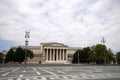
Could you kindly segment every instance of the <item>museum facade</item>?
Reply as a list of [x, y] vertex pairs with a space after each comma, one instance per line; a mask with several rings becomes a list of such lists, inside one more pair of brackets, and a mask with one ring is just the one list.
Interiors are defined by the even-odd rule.
[[[72, 62], [73, 54], [78, 50], [82, 48], [76, 47], [68, 47], [67, 45], [60, 43], [54, 42], [50, 42], [52, 43], [41, 43], [40, 46], [29, 46], [26, 48], [32, 51], [33, 51], [34, 55], [35, 56], [31, 59], [28, 58], [27, 61], [27, 63], [34, 63], [39, 64], [37, 63], [44, 64], [71, 64]], [[19, 46], [15, 47], [11, 47], [14, 49], [16, 49], [18, 47], [24, 48], [26, 47], [24, 46]]]

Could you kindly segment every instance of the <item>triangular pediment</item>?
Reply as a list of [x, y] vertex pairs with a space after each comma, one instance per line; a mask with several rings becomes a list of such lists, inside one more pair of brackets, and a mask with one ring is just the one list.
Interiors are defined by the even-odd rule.
[[53, 42], [55, 43], [42, 43], [43, 46], [52, 46], [55, 47], [53, 46], [60, 47], [68, 47], [68, 46], [61, 43]]

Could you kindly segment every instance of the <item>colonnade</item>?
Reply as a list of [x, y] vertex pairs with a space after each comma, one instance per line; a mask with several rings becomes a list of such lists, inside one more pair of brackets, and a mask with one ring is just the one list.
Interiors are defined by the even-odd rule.
[[54, 49], [46, 48], [45, 47], [44, 52], [45, 61], [57, 61], [55, 62], [60, 61], [67, 61], [67, 54], [66, 49]]

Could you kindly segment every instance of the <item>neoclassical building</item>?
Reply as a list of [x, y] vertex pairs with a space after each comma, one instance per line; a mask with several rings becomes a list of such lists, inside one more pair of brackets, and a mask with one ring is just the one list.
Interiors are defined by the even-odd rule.
[[[60, 43], [54, 42], [50, 42], [52, 43], [41, 43], [40, 46], [28, 46], [28, 50], [29, 48], [32, 52], [33, 50], [34, 56], [32, 59], [27, 59], [27, 63], [34, 63], [49, 64], [70, 64], [72, 62], [73, 54], [78, 50], [82, 48], [74, 47], [68, 47], [67, 45]], [[14, 49], [18, 47], [26, 48], [24, 47], [26, 46], [18, 46], [16, 47], [11, 47]]]

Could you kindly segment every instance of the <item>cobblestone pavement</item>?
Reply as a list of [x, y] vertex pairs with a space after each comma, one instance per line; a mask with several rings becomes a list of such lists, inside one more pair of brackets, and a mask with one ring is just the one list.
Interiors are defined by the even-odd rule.
[[120, 80], [120, 66], [60, 66], [54, 67], [56, 66], [48, 67], [50, 66], [42, 67], [44, 66], [38, 67], [38, 66], [36, 67], [25, 67], [27, 68], [21, 67], [1, 67], [0, 70], [0, 80]]

